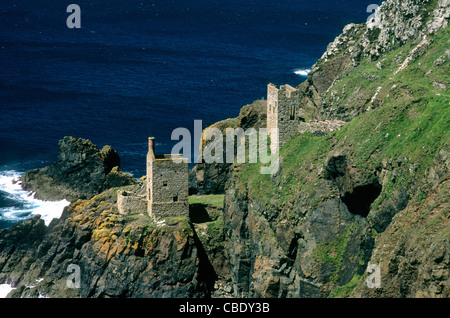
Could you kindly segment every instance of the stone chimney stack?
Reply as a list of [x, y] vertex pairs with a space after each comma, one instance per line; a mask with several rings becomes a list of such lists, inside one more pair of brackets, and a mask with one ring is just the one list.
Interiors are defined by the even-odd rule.
[[148, 152], [152, 154], [154, 157], [154, 142], [155, 138], [153, 137], [149, 137], [148, 140]]

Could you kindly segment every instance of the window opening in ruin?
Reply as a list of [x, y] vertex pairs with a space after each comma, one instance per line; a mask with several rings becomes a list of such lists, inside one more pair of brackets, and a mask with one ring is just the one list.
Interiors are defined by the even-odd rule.
[[289, 111], [290, 115], [290, 120], [294, 120], [295, 118], [295, 106], [290, 106], [290, 113]]

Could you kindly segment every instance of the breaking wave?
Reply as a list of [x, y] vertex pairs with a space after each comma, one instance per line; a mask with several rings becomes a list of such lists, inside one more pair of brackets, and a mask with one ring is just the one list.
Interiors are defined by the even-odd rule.
[[293, 71], [295, 72], [294, 73], [300, 76], [302, 76], [307, 77], [309, 73], [312, 70], [310, 69], [297, 69]]
[[55, 218], [60, 218], [64, 208], [71, 203], [66, 200], [58, 201], [44, 201], [36, 199], [34, 194], [23, 190], [20, 184], [19, 177], [24, 174], [16, 171], [13, 170], [9, 171], [0, 171], [0, 228], [4, 228], [16, 223], [32, 218], [35, 215], [40, 215], [47, 225]]

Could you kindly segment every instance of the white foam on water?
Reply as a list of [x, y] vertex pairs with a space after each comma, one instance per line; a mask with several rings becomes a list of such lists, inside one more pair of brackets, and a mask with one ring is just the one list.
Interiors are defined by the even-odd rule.
[[18, 179], [23, 173], [11, 170], [12, 171], [4, 171], [0, 172], [0, 190], [7, 193], [7, 198], [17, 203], [21, 207], [14, 206], [0, 208], [0, 220], [20, 221], [28, 219], [34, 215], [41, 215], [41, 217], [47, 226], [55, 218], [60, 218], [64, 208], [71, 203], [66, 200], [58, 201], [44, 201], [36, 199], [34, 194], [23, 190]]
[[294, 70], [294, 73], [297, 75], [307, 77], [309, 73], [312, 70], [310, 69], [298, 69]]

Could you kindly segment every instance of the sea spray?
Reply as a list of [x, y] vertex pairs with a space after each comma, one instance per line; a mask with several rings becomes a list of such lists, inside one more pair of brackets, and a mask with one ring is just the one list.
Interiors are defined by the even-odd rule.
[[26, 191], [21, 188], [19, 178], [24, 174], [13, 170], [0, 172], [0, 228], [6, 227], [5, 224], [12, 224], [29, 219], [34, 215], [40, 215], [47, 226], [55, 218], [60, 218], [64, 208], [71, 203], [66, 200], [56, 201], [44, 201], [36, 199], [34, 194]]
[[312, 70], [310, 69], [298, 69], [294, 70], [294, 72], [295, 74], [300, 76], [307, 77], [309, 73]]

